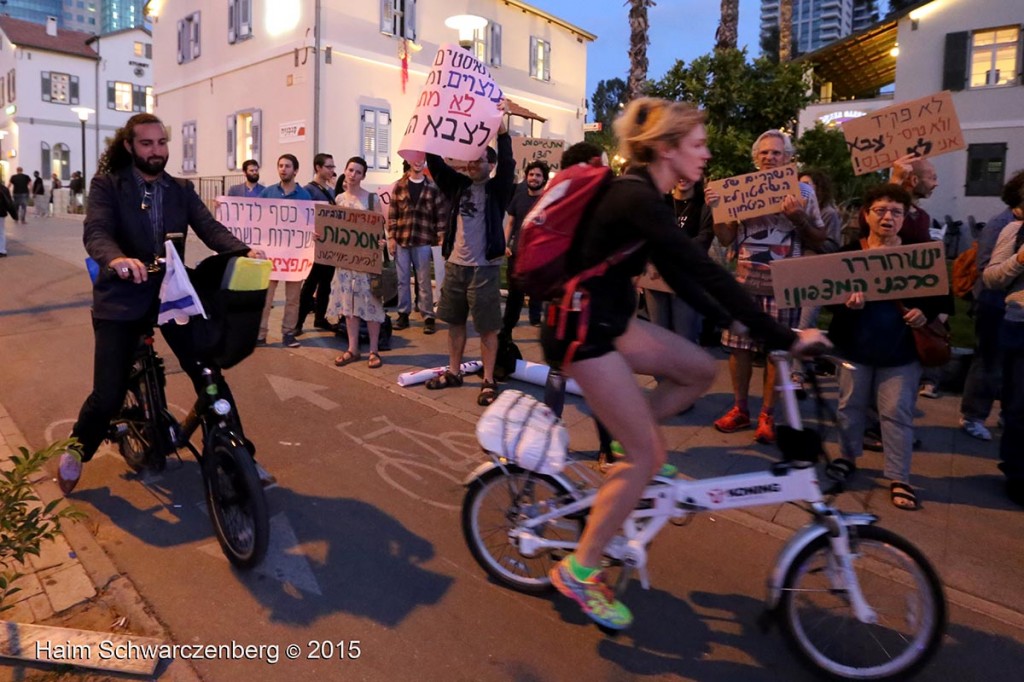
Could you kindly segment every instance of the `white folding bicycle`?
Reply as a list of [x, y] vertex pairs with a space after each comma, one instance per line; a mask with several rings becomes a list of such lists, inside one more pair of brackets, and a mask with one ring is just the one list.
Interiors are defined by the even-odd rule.
[[[927, 558], [907, 540], [875, 525], [879, 518], [869, 513], [846, 513], [831, 505], [835, 495], [841, 492], [849, 467], [829, 465], [820, 434], [802, 426], [795, 388], [789, 381], [779, 386], [789, 426], [778, 426], [778, 441], [784, 457], [767, 471], [698, 480], [655, 477], [605, 553], [605, 566], [622, 568], [616, 587], [621, 593], [634, 571], [647, 590], [647, 547], [670, 520], [678, 525], [695, 513], [794, 502], [813, 516], [782, 548], [769, 579], [764, 627], [776, 620], [795, 653], [815, 670], [837, 679], [879, 680], [908, 677], [921, 669], [938, 650], [945, 627], [946, 604], [941, 582]], [[576, 547], [601, 480], [585, 463], [570, 461], [561, 473], [532, 472], [491, 451], [489, 460], [469, 475], [462, 513], [463, 532], [473, 557], [497, 582], [528, 594], [550, 590], [549, 570]], [[790, 358], [785, 352], [772, 353], [780, 377], [790, 377]], [[828, 491], [821, 490], [816, 464], [826, 462], [825, 475], [832, 480]], [[816, 381], [810, 382], [821, 416], [827, 408]]]

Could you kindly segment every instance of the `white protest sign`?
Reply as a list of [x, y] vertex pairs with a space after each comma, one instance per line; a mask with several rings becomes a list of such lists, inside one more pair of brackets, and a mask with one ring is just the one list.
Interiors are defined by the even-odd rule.
[[305, 279], [314, 261], [313, 243], [316, 207], [323, 203], [282, 199], [246, 198], [239, 197], [220, 196], [216, 198], [215, 217], [239, 239], [254, 249], [262, 249], [274, 266], [270, 279], [281, 281], [301, 281]]
[[455, 45], [443, 43], [438, 51], [413, 114], [408, 123], [399, 148], [399, 155], [410, 162], [422, 159], [426, 153], [468, 161], [479, 159], [489, 140], [495, 136], [500, 125], [502, 115], [498, 105], [504, 94], [491, 77], [486, 67], [469, 52]]

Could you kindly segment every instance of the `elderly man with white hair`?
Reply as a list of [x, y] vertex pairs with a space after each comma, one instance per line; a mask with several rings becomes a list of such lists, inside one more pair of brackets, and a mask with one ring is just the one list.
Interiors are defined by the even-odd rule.
[[[788, 327], [795, 327], [799, 321], [800, 309], [779, 309], [773, 294], [770, 265], [773, 260], [802, 256], [806, 250], [818, 248], [827, 238], [813, 187], [805, 183], [799, 183], [799, 195], [786, 196], [780, 213], [740, 221], [715, 225], [716, 236], [723, 245], [729, 247], [735, 259], [737, 280], [753, 295], [763, 310]], [[722, 345], [730, 351], [730, 372], [734, 393], [735, 405], [713, 425], [718, 430], [727, 434], [751, 426], [748, 398], [755, 354], [764, 350], [760, 343], [747, 336], [727, 331], [723, 332]], [[752, 146], [753, 161], [758, 170], [767, 170], [791, 163], [794, 150], [789, 136], [773, 128], [761, 134]], [[762, 443], [774, 443], [775, 366], [770, 362], [765, 362], [762, 407], [755, 433], [755, 440]], [[710, 191], [705, 194], [709, 204], [713, 204], [719, 197]]]

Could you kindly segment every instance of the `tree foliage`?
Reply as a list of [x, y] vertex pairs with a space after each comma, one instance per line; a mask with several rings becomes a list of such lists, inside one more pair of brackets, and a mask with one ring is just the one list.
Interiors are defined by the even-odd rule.
[[837, 204], [857, 203], [867, 188], [885, 180], [884, 173], [873, 173], [857, 176], [854, 173], [847, 144], [841, 130], [836, 127], [826, 127], [819, 122], [813, 129], [805, 131], [796, 142], [797, 157], [801, 167], [812, 167], [820, 169], [831, 179], [835, 189]]
[[615, 152], [616, 143], [612, 127], [613, 122], [630, 98], [626, 82], [620, 78], [613, 78], [599, 81], [591, 98], [591, 113], [594, 121], [602, 123], [602, 130], [598, 132], [589, 132], [585, 134], [585, 141], [601, 146], [612, 158]]

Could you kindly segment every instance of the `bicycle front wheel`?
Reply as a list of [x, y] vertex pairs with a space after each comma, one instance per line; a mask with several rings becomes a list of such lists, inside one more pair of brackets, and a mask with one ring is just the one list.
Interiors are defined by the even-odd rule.
[[269, 521], [266, 500], [251, 455], [243, 446], [215, 440], [203, 457], [202, 470], [206, 499], [211, 519], [219, 542], [227, 558], [238, 568], [247, 569], [257, 565], [265, 555], [269, 539]]
[[[560, 499], [568, 496], [568, 491], [554, 479], [510, 467], [507, 476], [499, 469], [492, 470], [471, 484], [464, 499], [462, 518], [464, 537], [473, 556], [485, 571], [500, 583], [525, 593], [543, 593], [551, 588], [548, 571], [567, 554], [570, 550], [544, 550], [530, 557], [521, 552], [516, 535], [520, 522], [548, 512], [560, 505]], [[536, 528], [534, 532], [544, 539], [577, 543], [583, 527], [582, 519], [558, 517]]]
[[919, 550], [902, 537], [877, 526], [856, 526], [849, 529], [854, 572], [865, 600], [877, 615], [876, 623], [864, 623], [858, 620], [852, 606], [846, 580], [826, 534], [813, 541], [797, 556], [787, 572], [780, 605], [784, 635], [795, 652], [813, 668], [835, 679], [883, 680], [910, 676], [924, 666], [937, 650], [945, 627], [946, 606], [941, 584], [933, 568]]

